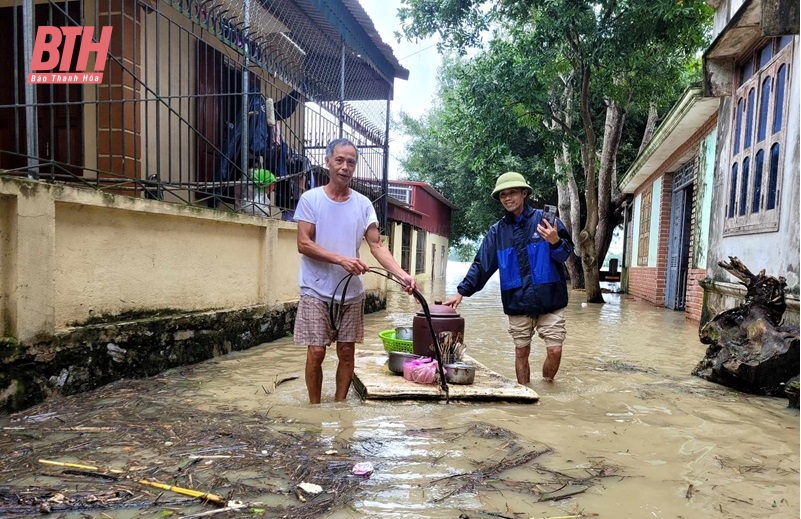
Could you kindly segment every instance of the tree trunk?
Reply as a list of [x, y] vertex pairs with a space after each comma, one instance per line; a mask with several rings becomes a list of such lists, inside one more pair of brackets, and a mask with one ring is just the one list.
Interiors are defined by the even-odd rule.
[[755, 276], [737, 257], [729, 257], [730, 263], [722, 262], [718, 264], [740, 280], [747, 288], [745, 302], [737, 307], [718, 314], [699, 331], [700, 342], [709, 345], [704, 358], [693, 370], [693, 375], [746, 392], [764, 395], [784, 396], [784, 384], [799, 373], [799, 326], [783, 326], [779, 324], [786, 307], [784, 293], [785, 281], [783, 277], [766, 277], [764, 269]]
[[[554, 159], [557, 176], [557, 189], [559, 214], [561, 219], [574, 241], [579, 236], [581, 218], [579, 192], [573, 171], [569, 146], [563, 141], [561, 145], [561, 155], [557, 155]], [[571, 78], [573, 74], [562, 77], [564, 87], [559, 100], [552, 94], [553, 100], [551, 104], [553, 112], [559, 114], [566, 128], [572, 128], [572, 102], [573, 90]], [[583, 289], [585, 285], [584, 276], [579, 256], [575, 254], [571, 254], [565, 264], [573, 289]], [[560, 127], [555, 120], [552, 125], [552, 129], [556, 130]]]
[[617, 221], [614, 216], [617, 209], [612, 202], [612, 194], [615, 164], [622, 136], [625, 119], [625, 111], [613, 100], [608, 100], [605, 127], [599, 174], [598, 193], [598, 226], [595, 237], [595, 246], [597, 254], [597, 262], [600, 267], [603, 263], [610, 244]]
[[[579, 225], [573, 216], [573, 211], [572, 209], [574, 198], [578, 206], [576, 183], [571, 171], [569, 175], [569, 182], [561, 181], [557, 181], [558, 206], [562, 221], [567, 229], [571, 233], [571, 237], [578, 235]], [[571, 254], [565, 264], [571, 283], [573, 289], [584, 289], [584, 277], [579, 257], [575, 254]], [[555, 166], [557, 171], [569, 169], [569, 153], [566, 154], [567, 160], [564, 153], [562, 157], [555, 157]], [[565, 145], [565, 152], [567, 152], [567, 146]], [[559, 177], [565, 178], [563, 174]], [[563, 161], [568, 160], [567, 164]], [[570, 184], [574, 187], [571, 189]]]
[[650, 103], [648, 116], [644, 133], [638, 152], [638, 156], [642, 154], [644, 150], [650, 142], [653, 136], [658, 118], [658, 115], [655, 101], [651, 101]]
[[605, 303], [600, 288], [599, 271], [596, 253], [595, 240], [595, 235], [598, 225], [598, 194], [596, 188], [596, 168], [595, 164], [596, 136], [593, 126], [589, 104], [591, 71], [588, 65], [582, 64], [581, 71], [580, 113], [585, 136], [581, 144], [582, 165], [585, 173], [585, 200], [587, 214], [584, 229], [580, 232], [576, 243], [580, 252], [584, 273], [587, 302], [594, 303]]

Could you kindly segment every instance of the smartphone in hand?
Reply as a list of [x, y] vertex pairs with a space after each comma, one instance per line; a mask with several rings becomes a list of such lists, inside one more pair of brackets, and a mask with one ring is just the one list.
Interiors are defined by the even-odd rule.
[[557, 210], [558, 212], [557, 206], [545, 204], [543, 210], [543, 215], [548, 221], [551, 226], [556, 226]]

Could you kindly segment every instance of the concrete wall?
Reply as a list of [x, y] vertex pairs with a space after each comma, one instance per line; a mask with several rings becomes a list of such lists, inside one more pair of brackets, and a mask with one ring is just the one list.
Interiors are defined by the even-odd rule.
[[790, 322], [798, 323], [799, 279], [799, 208], [801, 201], [799, 193], [799, 109], [801, 103], [799, 67], [801, 63], [798, 35], [794, 39], [794, 54], [792, 61], [791, 75], [787, 84], [790, 89], [787, 117], [786, 137], [782, 153], [783, 169], [779, 203], [780, 212], [779, 227], [776, 232], [766, 232], [723, 237], [727, 191], [727, 180], [730, 167], [732, 133], [732, 101], [730, 97], [722, 97], [719, 113], [715, 162], [716, 166], [710, 215], [710, 229], [707, 265], [706, 301], [709, 307], [705, 308], [702, 322], [718, 312], [740, 304], [742, 294], [734, 278], [716, 264], [720, 261], [726, 261], [729, 256], [736, 256], [755, 273], [764, 268], [767, 275], [782, 276], [787, 279], [788, 313], [784, 316]]
[[11, 304], [15, 281], [17, 277], [15, 256], [16, 244], [16, 197], [12, 196], [0, 195], [0, 330], [8, 329], [11, 323], [16, 321], [16, 305]]
[[692, 255], [690, 259], [692, 268], [705, 269], [707, 264], [708, 244], [708, 238], [710, 230], [710, 218], [715, 170], [715, 144], [718, 133], [714, 130], [701, 141], [699, 151], [699, 169], [695, 189], [695, 219], [693, 231]]
[[713, 20], [713, 26], [712, 39], [716, 38], [725, 28], [731, 18], [743, 4], [745, 0], [719, 0], [715, 12]]
[[[69, 394], [89, 390], [117, 379], [155, 375], [162, 370], [199, 361], [281, 338], [292, 332], [299, 293], [298, 272], [300, 258], [296, 248], [296, 224], [233, 213], [113, 195], [61, 185], [0, 177], [0, 396], [0, 413], [30, 406], [53, 394]], [[368, 274], [363, 278], [367, 290], [366, 313], [386, 307], [386, 278]], [[364, 241], [359, 255], [371, 266], [378, 266]]]
[[[142, 199], [115, 196], [71, 187], [0, 177], [0, 264], [2, 272], [0, 315], [3, 325], [2, 334], [23, 341], [60, 332], [70, 327], [122, 315], [156, 311], [187, 312], [275, 305], [298, 300], [299, 291], [297, 280], [299, 261], [294, 223]], [[385, 280], [381, 276], [364, 276], [367, 290], [385, 290]], [[364, 242], [360, 255], [371, 265], [378, 265]]]
[[432, 260], [429, 256], [427, 263], [427, 274], [429, 278], [437, 279], [446, 277], [447, 260], [449, 251], [449, 238], [432, 233], [428, 233], [428, 250], [430, 255], [433, 244], [436, 248], [436, 254], [433, 263], [433, 272], [431, 271], [432, 265]]

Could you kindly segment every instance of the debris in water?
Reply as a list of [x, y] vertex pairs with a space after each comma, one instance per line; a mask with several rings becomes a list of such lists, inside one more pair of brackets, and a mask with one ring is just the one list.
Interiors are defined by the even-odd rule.
[[323, 488], [318, 485], [310, 483], [303, 482], [297, 485], [297, 486], [305, 492], [311, 494], [318, 494], [322, 492]]
[[368, 462], [360, 462], [353, 467], [352, 472], [355, 475], [370, 475], [374, 469], [372, 463]]

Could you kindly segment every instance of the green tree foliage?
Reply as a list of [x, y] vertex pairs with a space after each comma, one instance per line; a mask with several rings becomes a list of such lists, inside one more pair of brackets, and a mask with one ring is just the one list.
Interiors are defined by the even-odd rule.
[[[443, 48], [455, 49], [460, 54], [486, 40], [485, 48], [472, 60], [453, 60], [445, 71], [441, 120], [437, 121], [454, 140], [441, 142], [462, 162], [457, 167], [474, 168], [477, 160], [492, 165], [512, 160], [522, 160], [530, 179], [545, 182], [550, 178], [566, 182], [573, 177], [582, 193], [580, 210], [571, 218], [582, 226], [576, 240], [587, 285], [588, 301], [602, 302], [597, 273], [620, 215], [620, 199], [616, 197], [616, 174], [625, 170], [638, 151], [649, 107], [663, 114], [687, 84], [687, 67], [705, 45], [712, 11], [703, 0], [501, 0], [404, 0], [405, 7], [399, 11], [405, 37], [411, 39], [439, 34]], [[567, 152], [567, 170], [554, 171]], [[534, 145], [524, 152], [518, 141]], [[480, 176], [475, 184], [487, 184], [487, 179]], [[570, 199], [580, 198], [572, 188]], [[639, 123], [633, 132], [631, 122]]]
[[490, 195], [497, 177], [507, 171], [518, 171], [525, 175], [534, 189], [532, 200], [534, 204], [551, 203], [555, 200], [555, 186], [546, 166], [542, 164], [543, 144], [535, 134], [519, 123], [514, 113], [492, 105], [500, 101], [481, 94], [494, 94], [490, 84], [496, 79], [483, 68], [490, 66], [485, 59], [466, 60], [449, 57], [440, 73], [439, 104], [418, 121], [402, 113], [400, 127], [410, 138], [405, 157], [400, 160], [410, 179], [428, 182], [456, 205], [458, 209], [452, 214], [451, 236], [454, 240], [479, 238], [503, 214], [501, 206]]
[[463, 262], [472, 262], [478, 250], [479, 242], [475, 241], [462, 240], [455, 243], [451, 248], [448, 259]]

